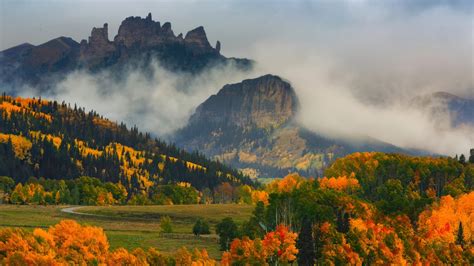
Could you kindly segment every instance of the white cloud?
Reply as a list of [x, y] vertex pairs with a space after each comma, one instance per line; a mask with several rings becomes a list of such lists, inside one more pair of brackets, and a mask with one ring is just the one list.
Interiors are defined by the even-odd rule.
[[[197, 75], [171, 72], [162, 67], [156, 61], [149, 64], [153, 70], [152, 77], [147, 77], [137, 69], [128, 71], [120, 81], [115, 80], [114, 73], [106, 71], [96, 74], [91, 74], [81, 71], [71, 73], [50, 92], [41, 96], [82, 106], [87, 110], [95, 110], [101, 115], [114, 121], [123, 122], [130, 126], [136, 125], [139, 129], [162, 137], [173, 132], [186, 124], [187, 120], [196, 107], [211, 95], [217, 92], [222, 86], [231, 81], [237, 82], [246, 77], [248, 73], [240, 70], [232, 64], [217, 66]], [[31, 89], [22, 91], [22, 95], [31, 96], [38, 93]]]

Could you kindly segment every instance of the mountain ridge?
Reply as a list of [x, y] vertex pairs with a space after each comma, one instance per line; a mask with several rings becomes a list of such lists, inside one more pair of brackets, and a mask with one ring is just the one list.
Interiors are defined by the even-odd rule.
[[170, 70], [196, 73], [212, 65], [231, 63], [242, 69], [250, 69], [254, 63], [249, 59], [227, 58], [220, 53], [221, 44], [218, 40], [214, 48], [209, 43], [204, 28], [200, 26], [188, 32], [183, 39], [182, 33], [176, 36], [171, 28], [171, 23], [167, 22], [162, 25], [159, 21], [153, 21], [150, 12], [146, 18], [136, 17], [129, 17], [122, 21], [117, 34], [112, 41], [108, 39], [108, 24], [106, 23], [101, 27], [94, 27], [88, 39], [78, 42], [68, 37], [59, 37], [38, 45], [33, 45], [26, 43], [12, 47], [0, 52], [0, 84], [12, 87], [19, 85], [35, 85], [46, 91], [55, 81], [63, 79], [64, 75], [74, 70], [81, 69], [94, 72], [112, 68], [117, 72], [123, 71], [124, 66], [131, 64], [137, 66], [144, 67], [142, 63], [158, 59], [161, 65]]
[[439, 91], [432, 93], [418, 96], [413, 98], [410, 103], [412, 105], [417, 106], [428, 112], [434, 119], [441, 115], [448, 115], [450, 122], [450, 126], [456, 127], [464, 125], [474, 126], [474, 99], [461, 97], [454, 94], [443, 91]]

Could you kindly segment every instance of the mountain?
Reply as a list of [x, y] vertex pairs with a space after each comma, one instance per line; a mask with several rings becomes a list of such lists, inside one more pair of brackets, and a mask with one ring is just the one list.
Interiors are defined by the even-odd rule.
[[448, 114], [451, 122], [451, 126], [459, 126], [464, 124], [467, 125], [474, 126], [474, 99], [463, 98], [450, 93], [444, 92], [437, 92], [433, 93], [416, 97], [412, 100], [411, 104], [422, 108], [426, 110], [434, 117], [445, 114]]
[[0, 103], [0, 176], [10, 176], [17, 182], [26, 182], [30, 177], [45, 178], [49, 180], [70, 180], [85, 176], [94, 177], [103, 182], [119, 183], [125, 187], [129, 196], [146, 193], [157, 186], [168, 184], [188, 183], [198, 190], [213, 189], [223, 183], [228, 183], [234, 185], [253, 184], [249, 178], [218, 162], [210, 160], [198, 153], [189, 153], [139, 132], [136, 127], [129, 129], [123, 124], [117, 124], [106, 119], [93, 112], [86, 113], [83, 109], [56, 102], [39, 99], [17, 98], [1, 95]]
[[169, 22], [162, 24], [153, 20], [150, 12], [146, 18], [136, 17], [129, 17], [122, 21], [117, 34], [111, 42], [108, 38], [108, 24], [106, 23], [101, 27], [94, 27], [88, 40], [83, 40], [79, 43], [69, 37], [60, 37], [37, 46], [29, 44], [22, 44], [0, 52], [0, 84], [11, 88], [17, 85], [34, 85], [46, 90], [52, 82], [59, 80], [68, 72], [80, 69], [95, 72], [105, 69], [113, 69], [115, 74], [120, 77], [120, 71], [127, 67], [143, 67], [146, 71], [147, 63], [157, 58], [161, 65], [171, 70], [195, 73], [215, 64], [232, 63], [241, 68], [251, 68], [252, 62], [247, 59], [228, 58], [220, 54], [221, 44], [218, 40], [215, 47], [211, 46], [207, 38], [204, 28], [200, 26], [188, 32], [183, 38], [183, 34], [175, 35]]
[[246, 80], [235, 84], [226, 85], [215, 95], [211, 96], [197, 108], [195, 112], [190, 118], [187, 126], [178, 131], [174, 140], [178, 145], [188, 150], [198, 150], [209, 156], [233, 165], [251, 176], [270, 177], [282, 176], [292, 171], [297, 171], [309, 174], [320, 174], [322, 169], [336, 158], [357, 151], [369, 151], [402, 152], [403, 150], [392, 145], [368, 138], [356, 144], [341, 140], [327, 138], [310, 131], [298, 124], [296, 118], [299, 108], [299, 102], [294, 90], [288, 82], [277, 76], [271, 75], [266, 75], [258, 78]]

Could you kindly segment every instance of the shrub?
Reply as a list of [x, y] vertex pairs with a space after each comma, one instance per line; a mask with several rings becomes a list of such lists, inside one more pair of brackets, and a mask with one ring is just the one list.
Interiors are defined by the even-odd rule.
[[197, 236], [201, 235], [202, 234], [210, 234], [210, 231], [208, 222], [199, 218], [196, 222], [193, 227], [193, 234]]
[[171, 233], [173, 232], [172, 225], [172, 221], [170, 217], [168, 216], [162, 216], [160, 220], [160, 224], [161, 232], [164, 233]]

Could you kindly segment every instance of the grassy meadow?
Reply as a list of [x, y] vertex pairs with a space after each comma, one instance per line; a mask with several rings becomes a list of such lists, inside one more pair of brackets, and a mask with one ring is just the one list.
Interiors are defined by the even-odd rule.
[[[224, 217], [231, 217], [239, 223], [249, 218], [253, 209], [251, 205], [226, 204], [212, 205], [171, 205], [149, 206], [89, 206], [80, 208], [75, 212], [93, 214], [89, 215], [71, 214], [60, 211], [68, 206], [40, 206], [18, 205], [0, 205], [0, 227], [20, 227], [26, 230], [32, 230], [37, 227], [45, 228], [55, 224], [63, 219], [73, 219], [82, 224], [92, 225], [102, 227], [107, 235], [112, 250], [119, 247], [124, 247], [130, 250], [140, 247], [145, 249], [149, 247], [154, 247], [165, 253], [172, 253], [181, 246], [185, 246], [190, 250], [197, 248], [206, 248], [210, 256], [217, 259], [221, 258], [217, 238], [214, 232], [215, 225]], [[212, 235], [196, 237], [192, 234], [192, 228], [197, 218], [203, 218], [210, 223]], [[164, 215], [169, 216], [173, 223], [173, 234], [160, 234], [159, 219]]]

